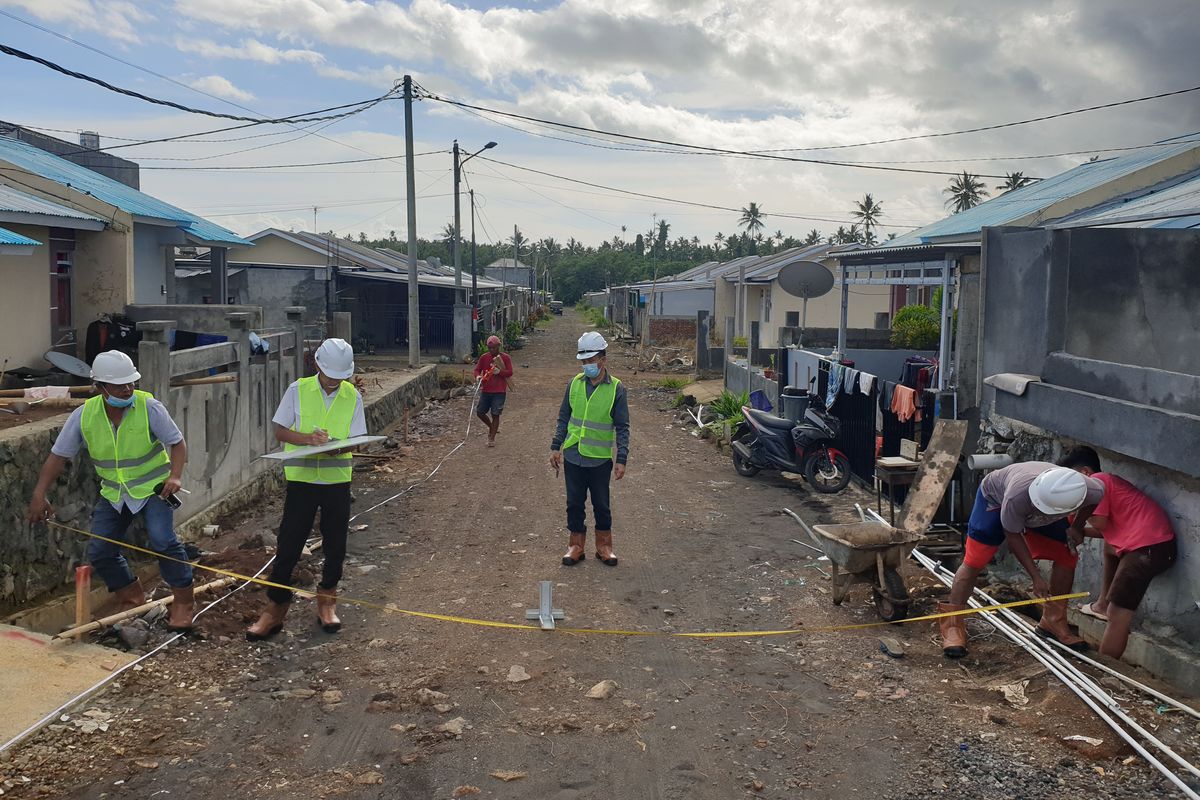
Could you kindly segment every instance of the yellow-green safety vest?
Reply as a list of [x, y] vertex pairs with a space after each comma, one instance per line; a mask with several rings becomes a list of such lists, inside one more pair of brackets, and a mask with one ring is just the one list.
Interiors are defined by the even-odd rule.
[[[332, 402], [327, 409], [317, 376], [300, 379], [297, 383], [299, 411], [299, 425], [292, 429], [302, 433], [310, 433], [319, 428], [327, 432], [331, 440], [348, 438], [357, 403], [358, 393], [352, 384], [343, 380]], [[336, 454], [320, 454], [284, 460], [286, 480], [316, 484], [337, 484], [350, 482], [352, 478], [352, 453]], [[285, 451], [299, 449], [299, 445], [285, 444]]]
[[586, 386], [588, 379], [582, 372], [573, 379], [570, 389], [571, 416], [568, 425], [567, 437], [562, 446], [563, 451], [576, 444], [579, 454], [586, 457], [600, 459], [613, 459], [616, 437], [612, 416], [612, 410], [620, 381], [612, 376], [595, 387], [589, 398]]
[[119, 502], [123, 493], [138, 501], [153, 495], [155, 486], [169, 477], [171, 471], [170, 458], [164, 445], [151, 435], [147, 404], [152, 395], [143, 391], [134, 391], [134, 404], [127, 409], [115, 431], [105, 411], [105, 400], [102, 395], [91, 398], [84, 403], [81, 421], [81, 431], [100, 481], [102, 497], [113, 503]]

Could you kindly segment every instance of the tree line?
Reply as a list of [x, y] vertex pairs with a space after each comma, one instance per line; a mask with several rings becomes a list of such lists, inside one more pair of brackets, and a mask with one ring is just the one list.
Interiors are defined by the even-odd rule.
[[[875, 246], [895, 237], [894, 232], [881, 239], [878, 229], [885, 214], [882, 202], [868, 192], [848, 213], [853, 222], [826, 234], [815, 228], [800, 236], [785, 234], [783, 230], [766, 231], [767, 211], [755, 201], [742, 208], [732, 232], [717, 231], [709, 242], [697, 236], [671, 236], [671, 222], [658, 218], [647, 231], [632, 233], [624, 226], [610, 239], [591, 245], [572, 237], [563, 242], [551, 237], [532, 239], [516, 228], [513, 236], [502, 242], [476, 244], [478, 270], [501, 258], [513, 258], [535, 268], [541, 286], [548, 271], [554, 296], [568, 304], [576, 302], [583, 294], [616, 285], [667, 278], [700, 264], [754, 255], [769, 255], [788, 249], [822, 244]], [[991, 194], [980, 178], [965, 171], [951, 179], [945, 190], [947, 208], [957, 214], [983, 202]], [[418, 238], [418, 258], [435, 258], [448, 265], [453, 263], [454, 225], [448, 222], [437, 239]], [[386, 238], [370, 240], [364, 233], [342, 237], [366, 246], [405, 251], [405, 244], [393, 229]], [[1033, 181], [1020, 172], [1011, 173], [995, 189], [1000, 194], [1027, 186]], [[463, 241], [463, 271], [469, 271], [471, 260], [470, 241]]]

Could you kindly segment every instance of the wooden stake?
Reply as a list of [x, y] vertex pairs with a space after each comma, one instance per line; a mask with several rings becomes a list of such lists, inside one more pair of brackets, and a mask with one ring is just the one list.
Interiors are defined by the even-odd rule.
[[75, 609], [75, 623], [77, 627], [87, 624], [91, 618], [91, 605], [90, 600], [92, 568], [89, 564], [76, 567], [75, 578], [76, 604]]
[[239, 379], [237, 373], [227, 373], [218, 375], [172, 381], [170, 386], [174, 387], [215, 384], [235, 382]]
[[[70, 629], [57, 634], [55, 639], [77, 638], [87, 633], [107, 627], [131, 618], [139, 616], [156, 607], [171, 605], [174, 597], [170, 595], [161, 599], [152, 601], [132, 609], [105, 617]], [[198, 595], [208, 591], [212, 591], [236, 582], [236, 578], [224, 578], [195, 588], [194, 593]]]
[[407, 444], [409, 441], [409, 420], [410, 410], [406, 405], [403, 416], [403, 441]]

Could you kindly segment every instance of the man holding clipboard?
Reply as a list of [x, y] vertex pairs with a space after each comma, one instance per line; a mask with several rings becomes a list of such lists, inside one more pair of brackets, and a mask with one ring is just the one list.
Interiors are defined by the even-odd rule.
[[[336, 588], [341, 577], [345, 557], [351, 501], [352, 455], [348, 449], [284, 459], [287, 491], [270, 582], [288, 586], [319, 509], [324, 562], [321, 579], [317, 587], [317, 623], [329, 634], [338, 631], [342, 625], [336, 614]], [[315, 353], [318, 375], [293, 382], [286, 391], [273, 418], [276, 440], [284, 444], [285, 452], [367, 434], [362, 397], [351, 382], [354, 366], [352, 347], [342, 339], [326, 339]], [[284, 588], [268, 587], [268, 607], [245, 634], [250, 642], [268, 639], [281, 631], [293, 592]]]

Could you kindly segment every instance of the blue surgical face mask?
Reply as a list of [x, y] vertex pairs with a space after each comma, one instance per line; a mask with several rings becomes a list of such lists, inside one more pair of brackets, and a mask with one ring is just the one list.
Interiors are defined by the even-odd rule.
[[600, 365], [595, 363], [583, 364], [583, 372], [588, 378], [593, 379], [599, 376], [601, 369]]
[[122, 399], [111, 395], [105, 395], [105, 402], [110, 406], [117, 408], [127, 408], [133, 405], [135, 399], [134, 395], [131, 395], [127, 398]]

